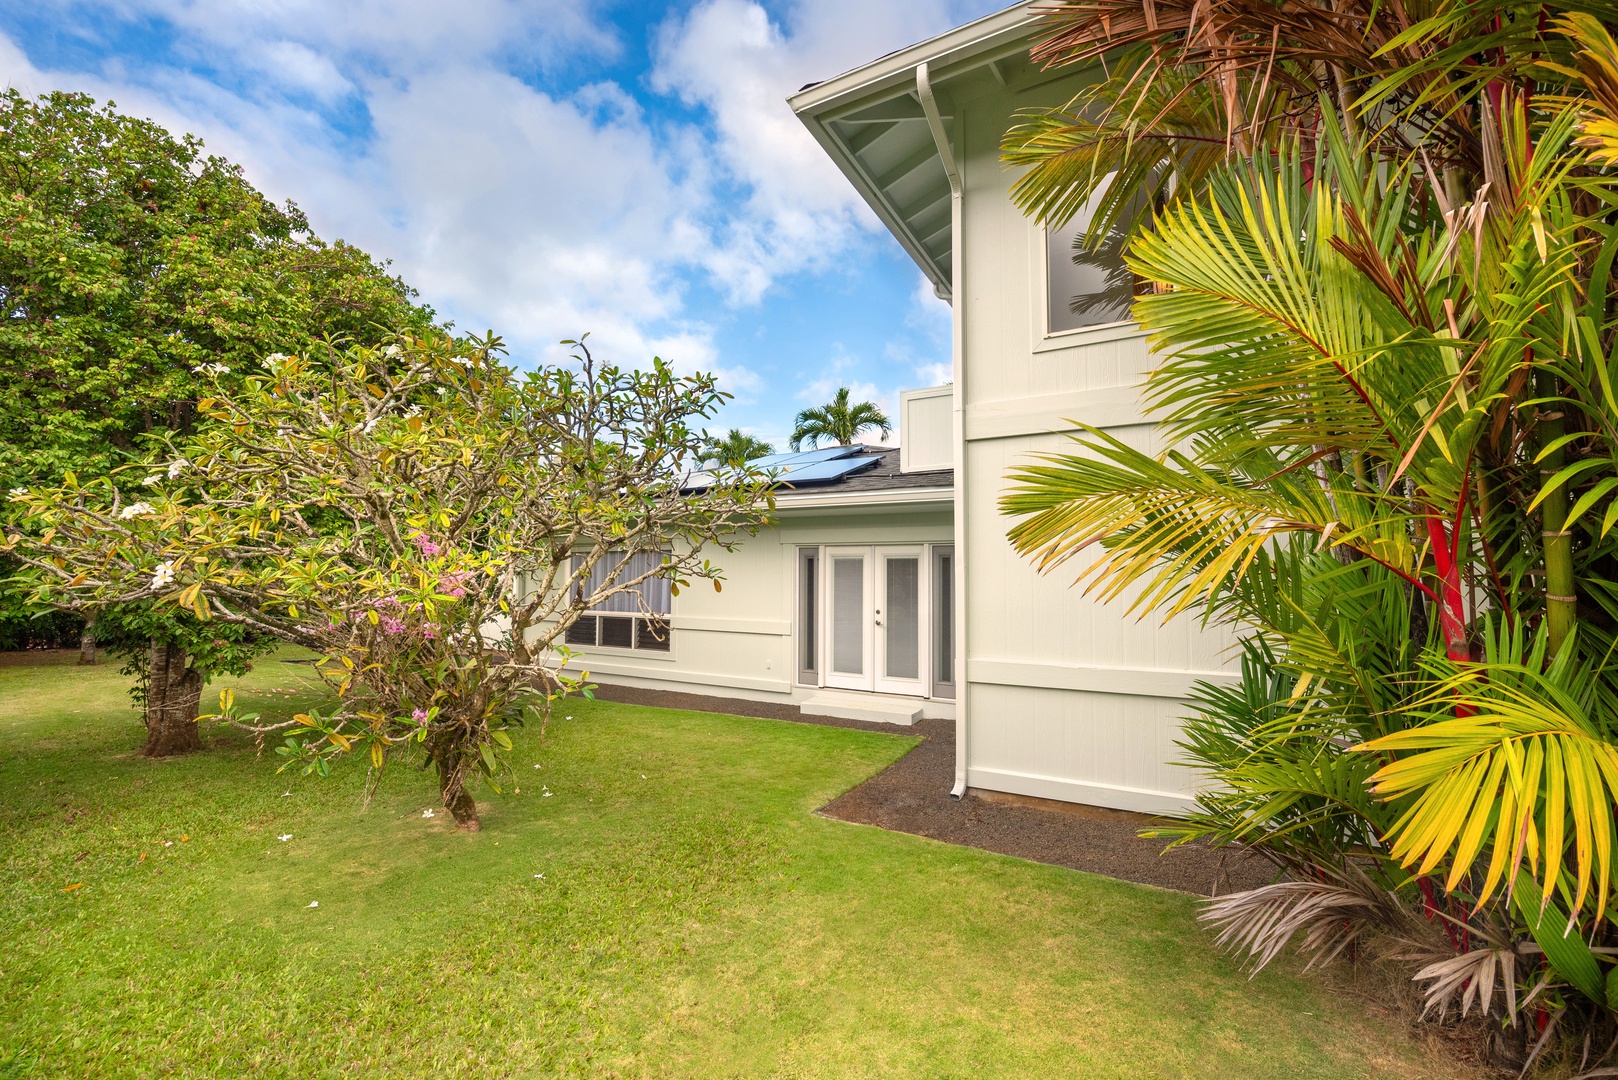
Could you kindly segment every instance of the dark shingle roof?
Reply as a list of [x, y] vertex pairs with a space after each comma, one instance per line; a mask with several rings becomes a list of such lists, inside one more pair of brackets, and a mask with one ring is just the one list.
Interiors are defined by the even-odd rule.
[[795, 487], [788, 483], [782, 484], [778, 490], [781, 495], [853, 493], [889, 490], [905, 490], [921, 488], [951, 488], [953, 484], [953, 471], [949, 469], [900, 473], [900, 451], [898, 447], [864, 447], [858, 457], [872, 456], [881, 458], [878, 464], [832, 482], [811, 484]]

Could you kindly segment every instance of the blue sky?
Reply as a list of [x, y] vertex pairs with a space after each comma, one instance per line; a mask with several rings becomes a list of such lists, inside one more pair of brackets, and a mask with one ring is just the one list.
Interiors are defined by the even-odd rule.
[[948, 312], [785, 106], [784, 97], [804, 83], [819, 80], [1003, 6], [991, 0], [703, 0], [665, 5], [581, 0], [116, 0], [104, 3], [0, 0], [0, 82], [25, 90], [77, 89], [202, 138], [273, 198], [298, 201], [322, 237], [348, 239], [393, 264], [440, 313], [465, 329], [496, 329], [522, 364], [560, 358], [554, 342], [589, 330], [600, 353], [627, 365], [660, 354], [684, 369], [715, 370], [736, 398], [717, 422], [782, 442], [798, 409], [825, 399], [840, 383], [893, 408], [898, 390], [938, 382], [948, 374]]

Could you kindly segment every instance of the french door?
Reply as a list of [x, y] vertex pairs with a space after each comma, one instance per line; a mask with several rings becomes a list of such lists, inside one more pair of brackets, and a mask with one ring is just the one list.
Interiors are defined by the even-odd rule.
[[827, 601], [825, 686], [919, 696], [928, 694], [928, 562], [924, 547], [919, 546], [829, 547], [824, 550]]

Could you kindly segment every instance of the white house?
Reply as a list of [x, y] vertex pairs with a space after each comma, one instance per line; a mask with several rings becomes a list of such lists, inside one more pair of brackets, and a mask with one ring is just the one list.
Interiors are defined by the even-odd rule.
[[[776, 527], [744, 541], [734, 552], [716, 555], [725, 575], [723, 593], [696, 586], [675, 597], [665, 588], [611, 598], [608, 607], [582, 617], [565, 638], [594, 682], [678, 691], [795, 705], [814, 714], [907, 724], [921, 717], [952, 717], [955, 709], [954, 533], [950, 387], [902, 393], [899, 422], [901, 447], [832, 447], [760, 460], [780, 474]], [[603, 578], [612, 568], [604, 562], [597, 570]]]
[[[1228, 638], [1185, 617], [1167, 624], [1087, 599], [1063, 573], [1042, 577], [1010, 547], [997, 503], [1008, 469], [1039, 452], [1063, 451], [1072, 419], [1095, 425], [1141, 447], [1155, 446], [1135, 389], [1151, 362], [1141, 331], [1127, 320], [1127, 297], [1105, 295], [1102, 272], [1072, 263], [1073, 226], [1047, 234], [1009, 201], [1012, 174], [999, 161], [999, 140], [1019, 110], [1062, 104], [1093, 72], [1036, 70], [1026, 59], [1039, 19], [1038, 4], [1020, 4], [798, 92], [789, 104], [953, 309], [953, 386], [906, 396], [897, 470], [884, 457], [880, 486], [851, 475], [839, 485], [797, 489], [781, 498], [781, 525], [724, 560], [730, 583], [723, 594], [684, 593], [673, 604], [670, 648], [662, 654], [584, 646], [591, 673], [644, 685], [795, 702], [813, 711], [871, 716], [955, 716], [958, 794], [972, 787], [1147, 812], [1183, 811], [1196, 781], [1175, 746], [1186, 693], [1198, 679], [1227, 680]], [[899, 595], [916, 606], [902, 612], [905, 658], [913, 625], [919, 661], [898, 678], [889, 670]]]

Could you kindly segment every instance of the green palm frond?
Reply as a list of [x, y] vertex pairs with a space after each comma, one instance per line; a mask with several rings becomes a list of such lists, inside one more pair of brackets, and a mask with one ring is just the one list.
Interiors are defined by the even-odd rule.
[[[1394, 827], [1392, 856], [1424, 875], [1447, 862], [1447, 888], [1454, 890], [1486, 853], [1489, 859], [1477, 902], [1484, 903], [1501, 883], [1513, 881], [1524, 860], [1536, 869], [1542, 891], [1549, 895], [1562, 880], [1568, 839], [1572, 839], [1572, 910], [1579, 911], [1594, 886], [1597, 917], [1605, 910], [1611, 876], [1614, 839], [1613, 805], [1618, 799], [1618, 752], [1589, 714], [1591, 672], [1577, 670], [1576, 649], [1564, 649], [1546, 666], [1547, 643], [1543, 634], [1525, 656], [1491, 656], [1487, 669], [1429, 661], [1441, 677], [1408, 709], [1421, 723], [1362, 745], [1362, 751], [1396, 755], [1372, 777], [1375, 792], [1385, 799], [1414, 798]], [[1501, 636], [1491, 647], [1509, 654], [1515, 641]]]
[[806, 409], [798, 413], [790, 442], [791, 449], [797, 451], [806, 443], [812, 448], [818, 445], [828, 443], [845, 446], [852, 445], [864, 432], [879, 430], [884, 437], [890, 433], [891, 425], [887, 415], [873, 402], [850, 403], [851, 389], [845, 386], [839, 388], [832, 400], [825, 405]]

